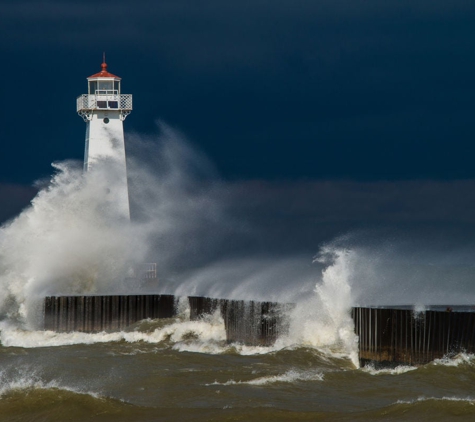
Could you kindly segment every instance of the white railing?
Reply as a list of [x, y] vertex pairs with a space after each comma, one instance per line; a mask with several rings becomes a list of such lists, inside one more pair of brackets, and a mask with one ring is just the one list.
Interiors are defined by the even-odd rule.
[[120, 95], [120, 103], [119, 105], [120, 109], [127, 110], [132, 110], [132, 94], [124, 94]]
[[118, 95], [118, 90], [96, 90], [95, 93], [95, 95]]
[[136, 266], [135, 271], [136, 278], [140, 280], [153, 279], [157, 279], [157, 264], [155, 263], [144, 263]]
[[[128, 110], [128, 111], [132, 110], [132, 94], [110, 95], [93, 95], [83, 94], [77, 98], [77, 112], [85, 111], [89, 110], [102, 109]], [[114, 102], [118, 102], [115, 105]]]

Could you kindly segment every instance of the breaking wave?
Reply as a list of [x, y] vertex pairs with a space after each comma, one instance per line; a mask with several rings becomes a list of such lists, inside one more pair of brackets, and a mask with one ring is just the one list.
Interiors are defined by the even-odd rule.
[[64, 384], [57, 380], [45, 381], [38, 373], [37, 368], [29, 367], [25, 367], [20, 369], [12, 368], [5, 368], [0, 371], [0, 399], [5, 396], [12, 393], [39, 390], [59, 390], [86, 395], [96, 398], [101, 398], [100, 394], [90, 391], [86, 388], [72, 387]]
[[[253, 229], [230, 213], [222, 194], [228, 188], [219, 182], [209, 161], [169, 128], [164, 125], [159, 142], [136, 136], [130, 144], [132, 152], [128, 162], [133, 222], [125, 225], [107, 194], [115, 178], [110, 173], [114, 168], [97, 165], [96, 170], [84, 174], [77, 162], [55, 163], [55, 173], [26, 209], [17, 217], [0, 228], [0, 288], [5, 294], [0, 297], [0, 342], [5, 347], [45, 347], [125, 341], [155, 343], [170, 341], [176, 350], [206, 353], [223, 353], [231, 349], [241, 354], [256, 354], [301, 347], [315, 348], [330, 356], [349, 358], [357, 366], [356, 338], [350, 314], [353, 294], [352, 279], [359, 256], [356, 251], [332, 245], [323, 246], [312, 268], [311, 257], [291, 256], [247, 256], [242, 253], [222, 255], [231, 238], [246, 246], [254, 242]], [[202, 295], [235, 299], [269, 300], [296, 303], [289, 315], [289, 334], [281, 336], [273, 347], [250, 347], [239, 344], [226, 345], [223, 323], [219, 319], [198, 321], [180, 320], [147, 332], [138, 330], [115, 333], [55, 333], [42, 330], [42, 299], [48, 295], [55, 295], [147, 292], [149, 288], [132, 277], [135, 263], [156, 261], [161, 279], [159, 288], [176, 295]], [[242, 232], [236, 231], [240, 226], [246, 226]]]
[[264, 385], [276, 383], [294, 383], [300, 381], [324, 381], [324, 376], [323, 372], [319, 371], [314, 371], [310, 370], [308, 371], [290, 370], [280, 375], [274, 375], [256, 378], [251, 380], [245, 381], [239, 381], [231, 380], [221, 383], [216, 381], [210, 384], [206, 384], [207, 386], [224, 385], [222, 386], [239, 385], [244, 385], [242, 384], [261, 386], [259, 385]]

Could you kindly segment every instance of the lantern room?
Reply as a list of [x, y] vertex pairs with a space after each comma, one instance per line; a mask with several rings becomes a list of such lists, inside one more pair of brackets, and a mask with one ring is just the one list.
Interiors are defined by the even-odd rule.
[[103, 61], [100, 72], [93, 75], [87, 78], [88, 82], [88, 93], [80, 96], [77, 100], [77, 111], [85, 121], [91, 120], [94, 110], [102, 111], [117, 111], [120, 115], [119, 117], [123, 120], [132, 111], [132, 96], [129, 94], [121, 94], [121, 78], [107, 71], [107, 64]]
[[89, 79], [89, 95], [120, 95], [120, 80], [111, 80], [104, 78], [99, 79]]
[[93, 75], [88, 78], [88, 94], [96, 96], [96, 107], [99, 109], [119, 109], [120, 83], [121, 78], [108, 72], [107, 69], [107, 65], [104, 61], [101, 66], [102, 68], [101, 72]]
[[95, 74], [87, 78], [89, 87], [89, 95], [120, 95], [120, 82], [121, 78], [108, 72], [107, 69], [107, 65], [104, 61], [101, 66], [102, 69], [101, 72]]

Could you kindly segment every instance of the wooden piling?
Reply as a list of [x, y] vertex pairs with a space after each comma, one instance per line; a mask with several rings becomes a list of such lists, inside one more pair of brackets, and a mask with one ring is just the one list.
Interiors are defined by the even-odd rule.
[[59, 300], [59, 311], [58, 326], [58, 330], [61, 331], [68, 331], [68, 298], [66, 297], [60, 297]]
[[[138, 321], [148, 318], [173, 318], [176, 314], [176, 298], [172, 295], [137, 295], [117, 296], [105, 295], [101, 296], [74, 296], [46, 297], [44, 303], [44, 328], [61, 332], [79, 331], [93, 333], [93, 332], [122, 330]], [[220, 299], [201, 297], [189, 297], [190, 311], [190, 320], [196, 320], [219, 310], [224, 321], [228, 342], [239, 342], [252, 345], [270, 345], [276, 340], [277, 336], [283, 334], [288, 328], [285, 322], [283, 305], [278, 303]]]
[[119, 296], [115, 295], [110, 297], [110, 319], [109, 328], [107, 328], [111, 331], [119, 331], [120, 327], [120, 316], [119, 309], [120, 311], [119, 304]]
[[103, 295], [101, 296], [49, 296], [44, 299], [44, 329], [65, 332], [77, 331], [90, 333], [104, 331], [116, 331], [121, 330], [141, 320], [149, 318], [172, 318], [176, 315], [174, 295], [128, 295], [124, 296], [114, 295]]
[[49, 296], [45, 298], [44, 303], [44, 329], [47, 330], [54, 330], [55, 328], [54, 323], [53, 302], [53, 298]]
[[[417, 313], [409, 307], [390, 308], [378, 307], [354, 307], [352, 311], [355, 332], [359, 339], [359, 356], [362, 367], [369, 362], [384, 366], [394, 366], [399, 364], [420, 365], [445, 356], [451, 356], [460, 352], [475, 353], [475, 312], [468, 309], [451, 312], [435, 307]], [[78, 331], [83, 332], [115, 331], [123, 329], [143, 319], [171, 318], [176, 315], [176, 298], [172, 295], [106, 295], [102, 296], [49, 296], [44, 299], [44, 329], [62, 332]], [[190, 319], [195, 320], [219, 310], [224, 322], [228, 342], [237, 342], [253, 345], [272, 345], [279, 336], [288, 332], [289, 322], [287, 312], [294, 305], [266, 302], [219, 299], [203, 297], [189, 297]]]
[[402, 364], [411, 365], [421, 365], [442, 357], [455, 355], [460, 352], [475, 353], [474, 339], [475, 335], [475, 313], [470, 311], [450, 312], [442, 310], [426, 310], [418, 313], [411, 309], [385, 308], [363, 308], [359, 307], [352, 310], [355, 327], [355, 332], [359, 337], [359, 352], [360, 364], [364, 366], [370, 362], [385, 366], [394, 366]]
[[158, 318], [171, 318], [175, 316], [176, 314], [175, 300], [175, 296], [171, 295], [159, 295], [158, 302]]
[[94, 327], [93, 323], [94, 317], [94, 308], [93, 303], [94, 297], [90, 296], [85, 296], [84, 299], [85, 304], [84, 307], [84, 332], [93, 332]]
[[103, 331], [102, 324], [102, 296], [94, 296], [93, 299], [93, 325], [92, 332], [99, 332]]
[[76, 299], [76, 317], [74, 330], [76, 331], [83, 332], [85, 331], [85, 300], [84, 296], [78, 296], [74, 299]]
[[188, 297], [190, 308], [190, 320], [197, 320], [205, 315], [212, 315], [219, 308], [221, 304], [219, 299], [216, 299], [204, 297]]

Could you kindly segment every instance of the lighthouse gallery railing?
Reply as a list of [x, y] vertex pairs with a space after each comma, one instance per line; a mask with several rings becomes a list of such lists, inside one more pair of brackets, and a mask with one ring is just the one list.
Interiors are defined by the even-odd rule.
[[101, 109], [109, 109], [128, 110], [132, 110], [132, 94], [110, 95], [94, 95], [82, 94], [77, 99], [77, 112], [88, 110]]

